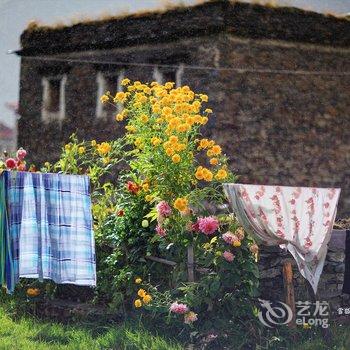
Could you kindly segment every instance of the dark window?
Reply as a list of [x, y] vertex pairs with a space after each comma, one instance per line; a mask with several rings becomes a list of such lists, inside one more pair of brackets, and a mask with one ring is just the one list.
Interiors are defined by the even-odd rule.
[[49, 86], [48, 92], [47, 111], [50, 112], [58, 112], [60, 109], [60, 91], [61, 79], [50, 79], [48, 80]]
[[176, 69], [167, 69], [165, 70], [161, 69], [163, 83], [169, 82], [173, 82], [176, 83]]

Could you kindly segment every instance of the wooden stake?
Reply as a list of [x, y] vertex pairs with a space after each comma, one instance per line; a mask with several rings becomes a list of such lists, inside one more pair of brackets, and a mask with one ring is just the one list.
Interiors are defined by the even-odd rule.
[[189, 245], [187, 249], [187, 258], [188, 276], [188, 281], [190, 282], [194, 282], [194, 250], [193, 245]]
[[294, 328], [296, 327], [296, 314], [295, 301], [295, 297], [293, 281], [293, 275], [292, 264], [290, 261], [286, 261], [283, 265], [283, 277], [284, 283], [285, 303], [291, 308], [293, 315], [291, 322], [288, 325], [289, 327]]

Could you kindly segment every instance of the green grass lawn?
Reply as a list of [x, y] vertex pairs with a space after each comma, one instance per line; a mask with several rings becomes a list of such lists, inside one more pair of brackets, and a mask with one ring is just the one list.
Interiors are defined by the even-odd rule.
[[[168, 338], [148, 329], [140, 322], [132, 321], [117, 324], [83, 323], [76, 323], [70, 326], [36, 319], [30, 315], [13, 319], [0, 306], [0, 350], [6, 349], [13, 350], [19, 349], [24, 350], [70, 349], [74, 350], [115, 349], [176, 350], [185, 349], [205, 349], [202, 347], [188, 347]], [[350, 350], [350, 325], [344, 326], [332, 326], [332, 331], [333, 338], [330, 344], [326, 344], [321, 335], [320, 329], [310, 330], [298, 330], [291, 332], [287, 330], [266, 334], [262, 333], [260, 339], [261, 343], [252, 345], [249, 349], [257, 349], [325, 350], [331, 349], [336, 350]], [[204, 348], [217, 350], [232, 349], [247, 349], [245, 345], [238, 346], [228, 344], [237, 344], [237, 337], [243, 339], [248, 335], [242, 334], [236, 334], [231, 341], [227, 338], [225, 346], [213, 344]]]
[[115, 349], [122, 349], [179, 350], [184, 348], [180, 345], [156, 335], [151, 334], [140, 325], [131, 324], [127, 325], [123, 324], [111, 326], [93, 326], [89, 325], [83, 326], [65, 326], [58, 324], [41, 321], [40, 322], [31, 317], [24, 317], [17, 320], [12, 320], [0, 307], [0, 349], [19, 350], [45, 350], [49, 349], [56, 350], [70, 349], [74, 350]]

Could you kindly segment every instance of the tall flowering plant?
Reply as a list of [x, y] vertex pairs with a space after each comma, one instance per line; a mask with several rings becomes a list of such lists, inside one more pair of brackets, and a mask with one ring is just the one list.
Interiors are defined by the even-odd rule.
[[[257, 248], [238, 225], [234, 218], [224, 213], [218, 214], [214, 208], [225, 202], [221, 186], [222, 182], [235, 180], [235, 176], [228, 170], [227, 159], [220, 146], [213, 140], [201, 136], [201, 128], [213, 117], [212, 110], [206, 106], [208, 102], [208, 95], [194, 93], [188, 86], [174, 88], [173, 82], [144, 84], [138, 81], [133, 83], [128, 79], [123, 79], [124, 90], [113, 95], [107, 93], [101, 97], [101, 102], [122, 105], [122, 111], [116, 115], [115, 119], [125, 130], [125, 155], [129, 168], [124, 175], [125, 181], [123, 187], [129, 202], [120, 203], [120, 210], [127, 211], [131, 201], [144, 202], [143, 218], [138, 220], [148, 231], [146, 256], [156, 256], [176, 263], [169, 277], [167, 272], [157, 270], [152, 264], [148, 272], [150, 277], [144, 287], [155, 297], [145, 303], [137, 296], [134, 304], [136, 308], [143, 307], [166, 311], [171, 315], [184, 315], [183, 322], [192, 323], [198, 319], [197, 311], [213, 310], [224, 303], [251, 295], [256, 285], [257, 272], [254, 260]], [[189, 250], [194, 257], [194, 268], [195, 281], [188, 282], [186, 262], [188, 258]], [[166, 279], [173, 290], [169, 297], [169, 290], [163, 286]], [[162, 298], [161, 289], [166, 297]]]

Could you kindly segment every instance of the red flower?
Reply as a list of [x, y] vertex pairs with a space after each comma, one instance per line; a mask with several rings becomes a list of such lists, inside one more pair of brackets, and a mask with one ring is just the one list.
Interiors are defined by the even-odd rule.
[[122, 210], [118, 210], [117, 212], [117, 216], [120, 217], [124, 216], [125, 213], [124, 210], [120, 209]]
[[133, 194], [137, 194], [140, 189], [140, 187], [135, 183], [131, 181], [128, 181], [126, 185], [128, 191]]
[[20, 148], [17, 152], [17, 157], [19, 160], [23, 160], [26, 156], [27, 154], [26, 150], [25, 150], [22, 148]]
[[10, 169], [14, 169], [17, 165], [17, 163], [15, 159], [13, 158], [8, 158], [5, 163], [7, 168]]

